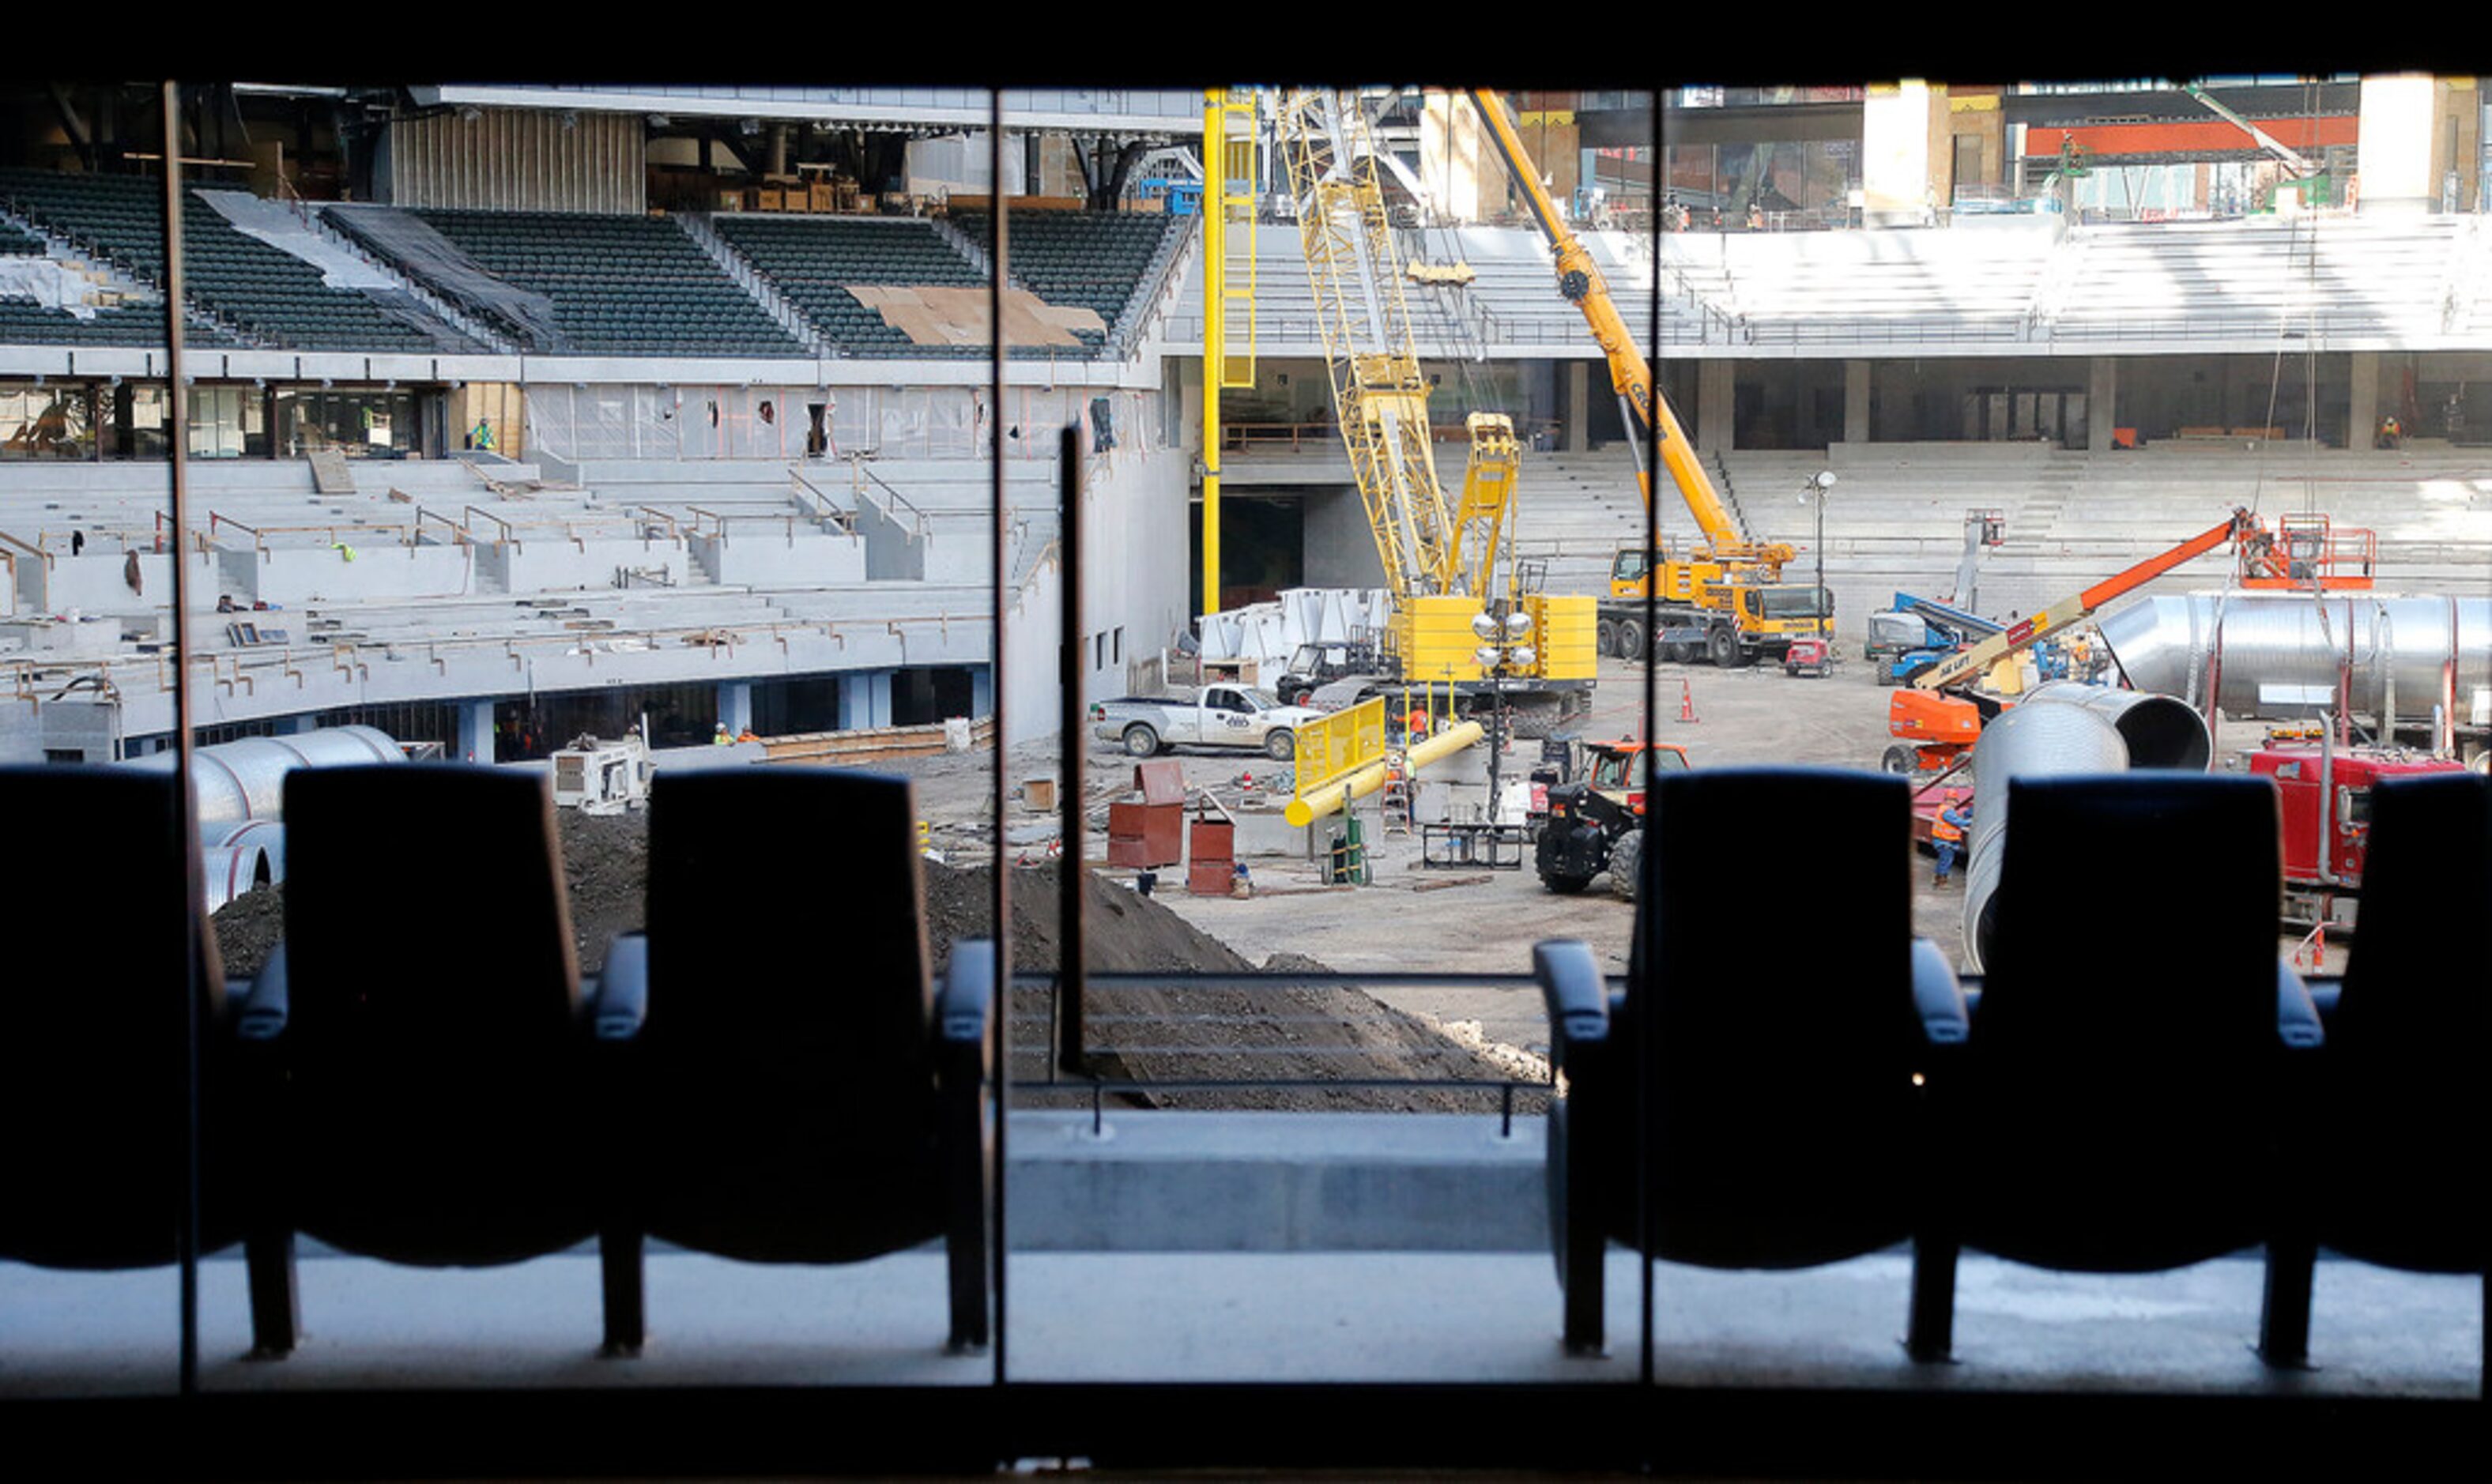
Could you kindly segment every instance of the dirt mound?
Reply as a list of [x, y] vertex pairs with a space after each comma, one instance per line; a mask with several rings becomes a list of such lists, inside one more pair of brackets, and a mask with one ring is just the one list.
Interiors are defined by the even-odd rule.
[[[1248, 989], [1191, 988], [1186, 976], [1259, 973], [1257, 966], [1156, 902], [1095, 873], [1083, 875], [1085, 963], [1094, 971], [1168, 974], [1169, 984], [1146, 987], [1093, 987], [1085, 1002], [1087, 1066], [1098, 1077], [1133, 1082], [1255, 1082], [1278, 1085], [1132, 1094], [1157, 1107], [1478, 1111], [1493, 1105], [1494, 1093], [1322, 1085], [1365, 1080], [1496, 1081], [1512, 1073], [1422, 1021], [1381, 1004], [1354, 988], [1290, 982], [1287, 975], [1329, 972], [1313, 958], [1277, 954], [1259, 971], [1278, 977]], [[590, 816], [563, 810], [557, 821], [581, 971], [596, 973], [614, 935], [643, 927], [648, 850], [645, 814]], [[931, 860], [924, 863], [929, 941], [938, 973], [956, 941], [993, 935], [993, 878], [989, 868], [960, 870]], [[1012, 954], [1018, 971], [1050, 971], [1057, 966], [1061, 892], [1057, 865], [1014, 870]], [[282, 891], [271, 888], [238, 898], [213, 917], [227, 974], [254, 975], [282, 933]], [[1013, 995], [1014, 1076], [1024, 1082], [1046, 1078], [1056, 1010], [1046, 990], [1024, 990]], [[1068, 1090], [1024, 1101], [1086, 1101], [1088, 1092]]]
[[[1493, 1094], [1453, 1089], [1326, 1086], [1322, 1083], [1409, 1080], [1492, 1082], [1513, 1075], [1475, 1050], [1351, 987], [1289, 982], [1289, 974], [1330, 975], [1328, 967], [1300, 954], [1275, 954], [1260, 968], [1168, 908], [1109, 878], [1090, 873], [1084, 878], [1084, 960], [1091, 971], [1168, 973], [1164, 986], [1091, 986], [1085, 999], [1085, 1044], [1090, 1070], [1110, 1080], [1144, 1083], [1252, 1082], [1277, 1085], [1145, 1091], [1139, 1095], [1154, 1107], [1478, 1112], [1492, 1105]], [[1051, 866], [1015, 870], [1011, 883], [1014, 969], [1042, 972], [1057, 968], [1061, 905], [1060, 869]], [[994, 879], [988, 869], [961, 870], [926, 863], [929, 930], [937, 961], [947, 958], [950, 941], [990, 935]], [[1045, 1077], [1055, 1021], [1050, 995], [1026, 989], [1014, 995], [1015, 1076], [1024, 1081]], [[1260, 973], [1274, 977], [1249, 989], [1188, 986], [1185, 976]]]

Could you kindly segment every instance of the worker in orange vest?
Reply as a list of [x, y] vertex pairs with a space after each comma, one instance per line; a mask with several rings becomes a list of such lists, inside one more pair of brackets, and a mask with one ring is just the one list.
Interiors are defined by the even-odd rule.
[[1961, 802], [1949, 801], [1932, 822], [1932, 838], [1937, 860], [1934, 886], [1944, 886], [1949, 882], [1954, 862], [1971, 823], [1970, 816]]

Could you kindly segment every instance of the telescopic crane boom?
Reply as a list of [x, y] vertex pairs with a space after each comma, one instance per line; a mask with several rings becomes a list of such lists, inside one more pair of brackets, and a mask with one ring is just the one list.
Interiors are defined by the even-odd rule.
[[[1698, 554], [1724, 563], [1757, 563], [1768, 569], [1770, 581], [1796, 553], [1788, 545], [1752, 543], [1742, 534], [1695, 455], [1666, 398], [1655, 396], [1652, 372], [1610, 294], [1596, 262], [1560, 216], [1507, 118], [1501, 102], [1492, 90], [1470, 89], [1467, 95], [1489, 132], [1508, 174], [1524, 196], [1534, 223], [1552, 248], [1559, 292], [1581, 312], [1607, 360], [1613, 386], [1625, 410], [1630, 436], [1655, 439], [1659, 456], [1703, 534], [1708, 550]], [[1648, 505], [1652, 496], [1641, 447], [1636, 450], [1637, 479]]]

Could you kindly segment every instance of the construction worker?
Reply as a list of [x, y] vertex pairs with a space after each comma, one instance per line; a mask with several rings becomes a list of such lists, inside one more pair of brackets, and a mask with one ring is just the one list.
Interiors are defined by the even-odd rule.
[[713, 745], [722, 746], [728, 746], [733, 744], [734, 739], [724, 722], [716, 724], [712, 740]]
[[1970, 812], [1962, 801], [1950, 800], [1932, 823], [1932, 836], [1936, 858], [1935, 886], [1944, 886], [1950, 881], [1953, 865], [1971, 823]]

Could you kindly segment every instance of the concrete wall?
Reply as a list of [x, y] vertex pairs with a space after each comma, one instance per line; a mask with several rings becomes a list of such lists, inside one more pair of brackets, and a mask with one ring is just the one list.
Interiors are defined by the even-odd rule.
[[1367, 519], [1363, 501], [1354, 490], [1311, 490], [1303, 500], [1304, 585], [1311, 587], [1369, 588], [1386, 585], [1383, 570]]
[[313, 602], [379, 601], [466, 594], [475, 590], [469, 548], [454, 546], [354, 547], [355, 558], [349, 562], [342, 552], [327, 548], [289, 548], [243, 552], [243, 573], [250, 578], [250, 596], [267, 603], [292, 605]]
[[694, 561], [686, 540], [619, 538], [572, 540], [555, 537], [543, 537], [474, 548], [479, 590], [519, 593], [613, 587], [618, 569], [667, 568], [677, 584], [685, 582]]
[[687, 542], [694, 557], [710, 570], [721, 584], [775, 587], [846, 585], [862, 581], [866, 574], [866, 550], [863, 541], [802, 528], [792, 537], [756, 522], [724, 536], [695, 535]]
[[[74, 608], [86, 613], [126, 613], [168, 609], [171, 601], [173, 557], [168, 553], [141, 552], [138, 558], [141, 590], [134, 594], [127, 583], [125, 552], [91, 552], [80, 556], [56, 555], [46, 563], [20, 552], [15, 563], [17, 613], [24, 615], [62, 613]], [[216, 553], [193, 553], [188, 577], [190, 608], [194, 612], [215, 608], [219, 594], [220, 571]]]

